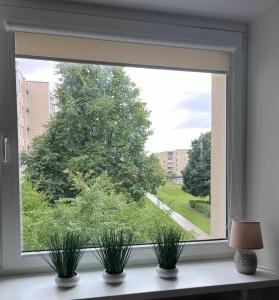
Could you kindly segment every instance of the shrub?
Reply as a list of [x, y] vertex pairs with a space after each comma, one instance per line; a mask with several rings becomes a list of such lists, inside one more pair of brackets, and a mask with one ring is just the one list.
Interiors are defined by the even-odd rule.
[[193, 209], [199, 212], [208, 217], [210, 217], [210, 205], [208, 201], [200, 200], [190, 200], [189, 202], [189, 206]]
[[[178, 224], [168, 216], [168, 214], [158, 208], [145, 197], [142, 203], [138, 202], [132, 201], [128, 194], [119, 192], [117, 186], [107, 174], [105, 172], [97, 178], [92, 180], [78, 176], [73, 179], [78, 195], [73, 199], [61, 198], [52, 205], [49, 202], [45, 194], [33, 190], [30, 183], [26, 180], [23, 181], [22, 188], [23, 230], [23, 247], [24, 251], [44, 250], [48, 248], [45, 237], [50, 233], [55, 233], [64, 234], [69, 231], [81, 233], [88, 238], [87, 245], [93, 245], [96, 238], [102, 234], [104, 227], [133, 232], [133, 243], [149, 243], [151, 233], [153, 236], [159, 227], [171, 225], [180, 228]], [[192, 240], [194, 236], [183, 230], [183, 240]]]
[[45, 238], [51, 230], [49, 224], [53, 223], [52, 222], [52, 208], [49, 204], [48, 200], [44, 194], [33, 190], [30, 183], [23, 178], [21, 188], [21, 197], [22, 219], [22, 225], [23, 223], [22, 232], [23, 250], [30, 250], [45, 249]]

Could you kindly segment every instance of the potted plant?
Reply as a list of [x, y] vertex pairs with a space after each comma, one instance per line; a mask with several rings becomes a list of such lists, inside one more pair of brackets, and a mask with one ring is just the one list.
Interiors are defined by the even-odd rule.
[[157, 274], [162, 278], [168, 279], [169, 278], [175, 278], [178, 273], [178, 269], [176, 266], [178, 260], [182, 252], [184, 245], [181, 243], [182, 239], [182, 231], [178, 229], [171, 227], [163, 227], [155, 233], [154, 238], [154, 242], [153, 247], [156, 257], [158, 261], [158, 265], [156, 269]]
[[110, 229], [103, 232], [95, 244], [96, 252], [94, 254], [96, 257], [104, 267], [105, 269], [103, 274], [103, 278], [106, 283], [112, 283], [110, 284], [121, 283], [124, 279], [126, 275], [124, 269], [128, 261], [131, 254], [132, 248], [131, 249], [132, 241], [132, 236], [131, 232], [125, 234], [123, 230], [116, 230]]
[[62, 235], [55, 233], [48, 238], [47, 245], [50, 250], [47, 258], [43, 258], [49, 265], [57, 274], [55, 278], [56, 285], [60, 287], [67, 288], [76, 286], [79, 280], [79, 276], [76, 270], [83, 255], [82, 247], [84, 246], [85, 240], [78, 233], [67, 232], [66, 234]]

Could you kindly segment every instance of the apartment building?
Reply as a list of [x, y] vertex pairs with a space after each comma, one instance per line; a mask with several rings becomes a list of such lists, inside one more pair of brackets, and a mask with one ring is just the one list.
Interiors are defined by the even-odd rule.
[[157, 153], [153, 153], [158, 157], [161, 168], [167, 172], [173, 174], [175, 178], [176, 177], [182, 177], [182, 172], [184, 169], [188, 161], [188, 158], [187, 149], [178, 149], [171, 151], [166, 151]]
[[19, 151], [25, 151], [27, 152], [31, 150], [32, 144], [34, 137], [41, 135], [45, 129], [44, 125], [48, 122], [49, 118], [54, 114], [54, 109], [53, 105], [50, 100], [49, 93], [49, 82], [27, 81], [21, 72], [18, 64], [16, 64], [17, 97], [17, 107], [18, 129], [18, 143]]

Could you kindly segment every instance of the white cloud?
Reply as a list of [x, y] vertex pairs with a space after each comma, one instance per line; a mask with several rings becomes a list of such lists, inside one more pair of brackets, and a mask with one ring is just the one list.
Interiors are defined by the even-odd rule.
[[[211, 116], [210, 112], [211, 92], [211, 74], [191, 72], [154, 69], [134, 68], [125, 68], [126, 72], [141, 90], [141, 99], [147, 103], [147, 107], [151, 112], [151, 117], [153, 134], [146, 143], [146, 150], [150, 152], [157, 152], [182, 148], [190, 148], [192, 140], [198, 137], [203, 132], [210, 131]], [[195, 101], [200, 103], [196, 105]], [[181, 103], [186, 105], [181, 106]]]

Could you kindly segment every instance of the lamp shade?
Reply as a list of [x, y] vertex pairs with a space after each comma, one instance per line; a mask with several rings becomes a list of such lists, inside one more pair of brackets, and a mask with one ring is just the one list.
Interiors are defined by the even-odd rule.
[[237, 249], [259, 249], [263, 248], [263, 243], [261, 231], [260, 222], [254, 221], [245, 221], [233, 220], [232, 223], [231, 230], [230, 239], [229, 243], [230, 247]]

